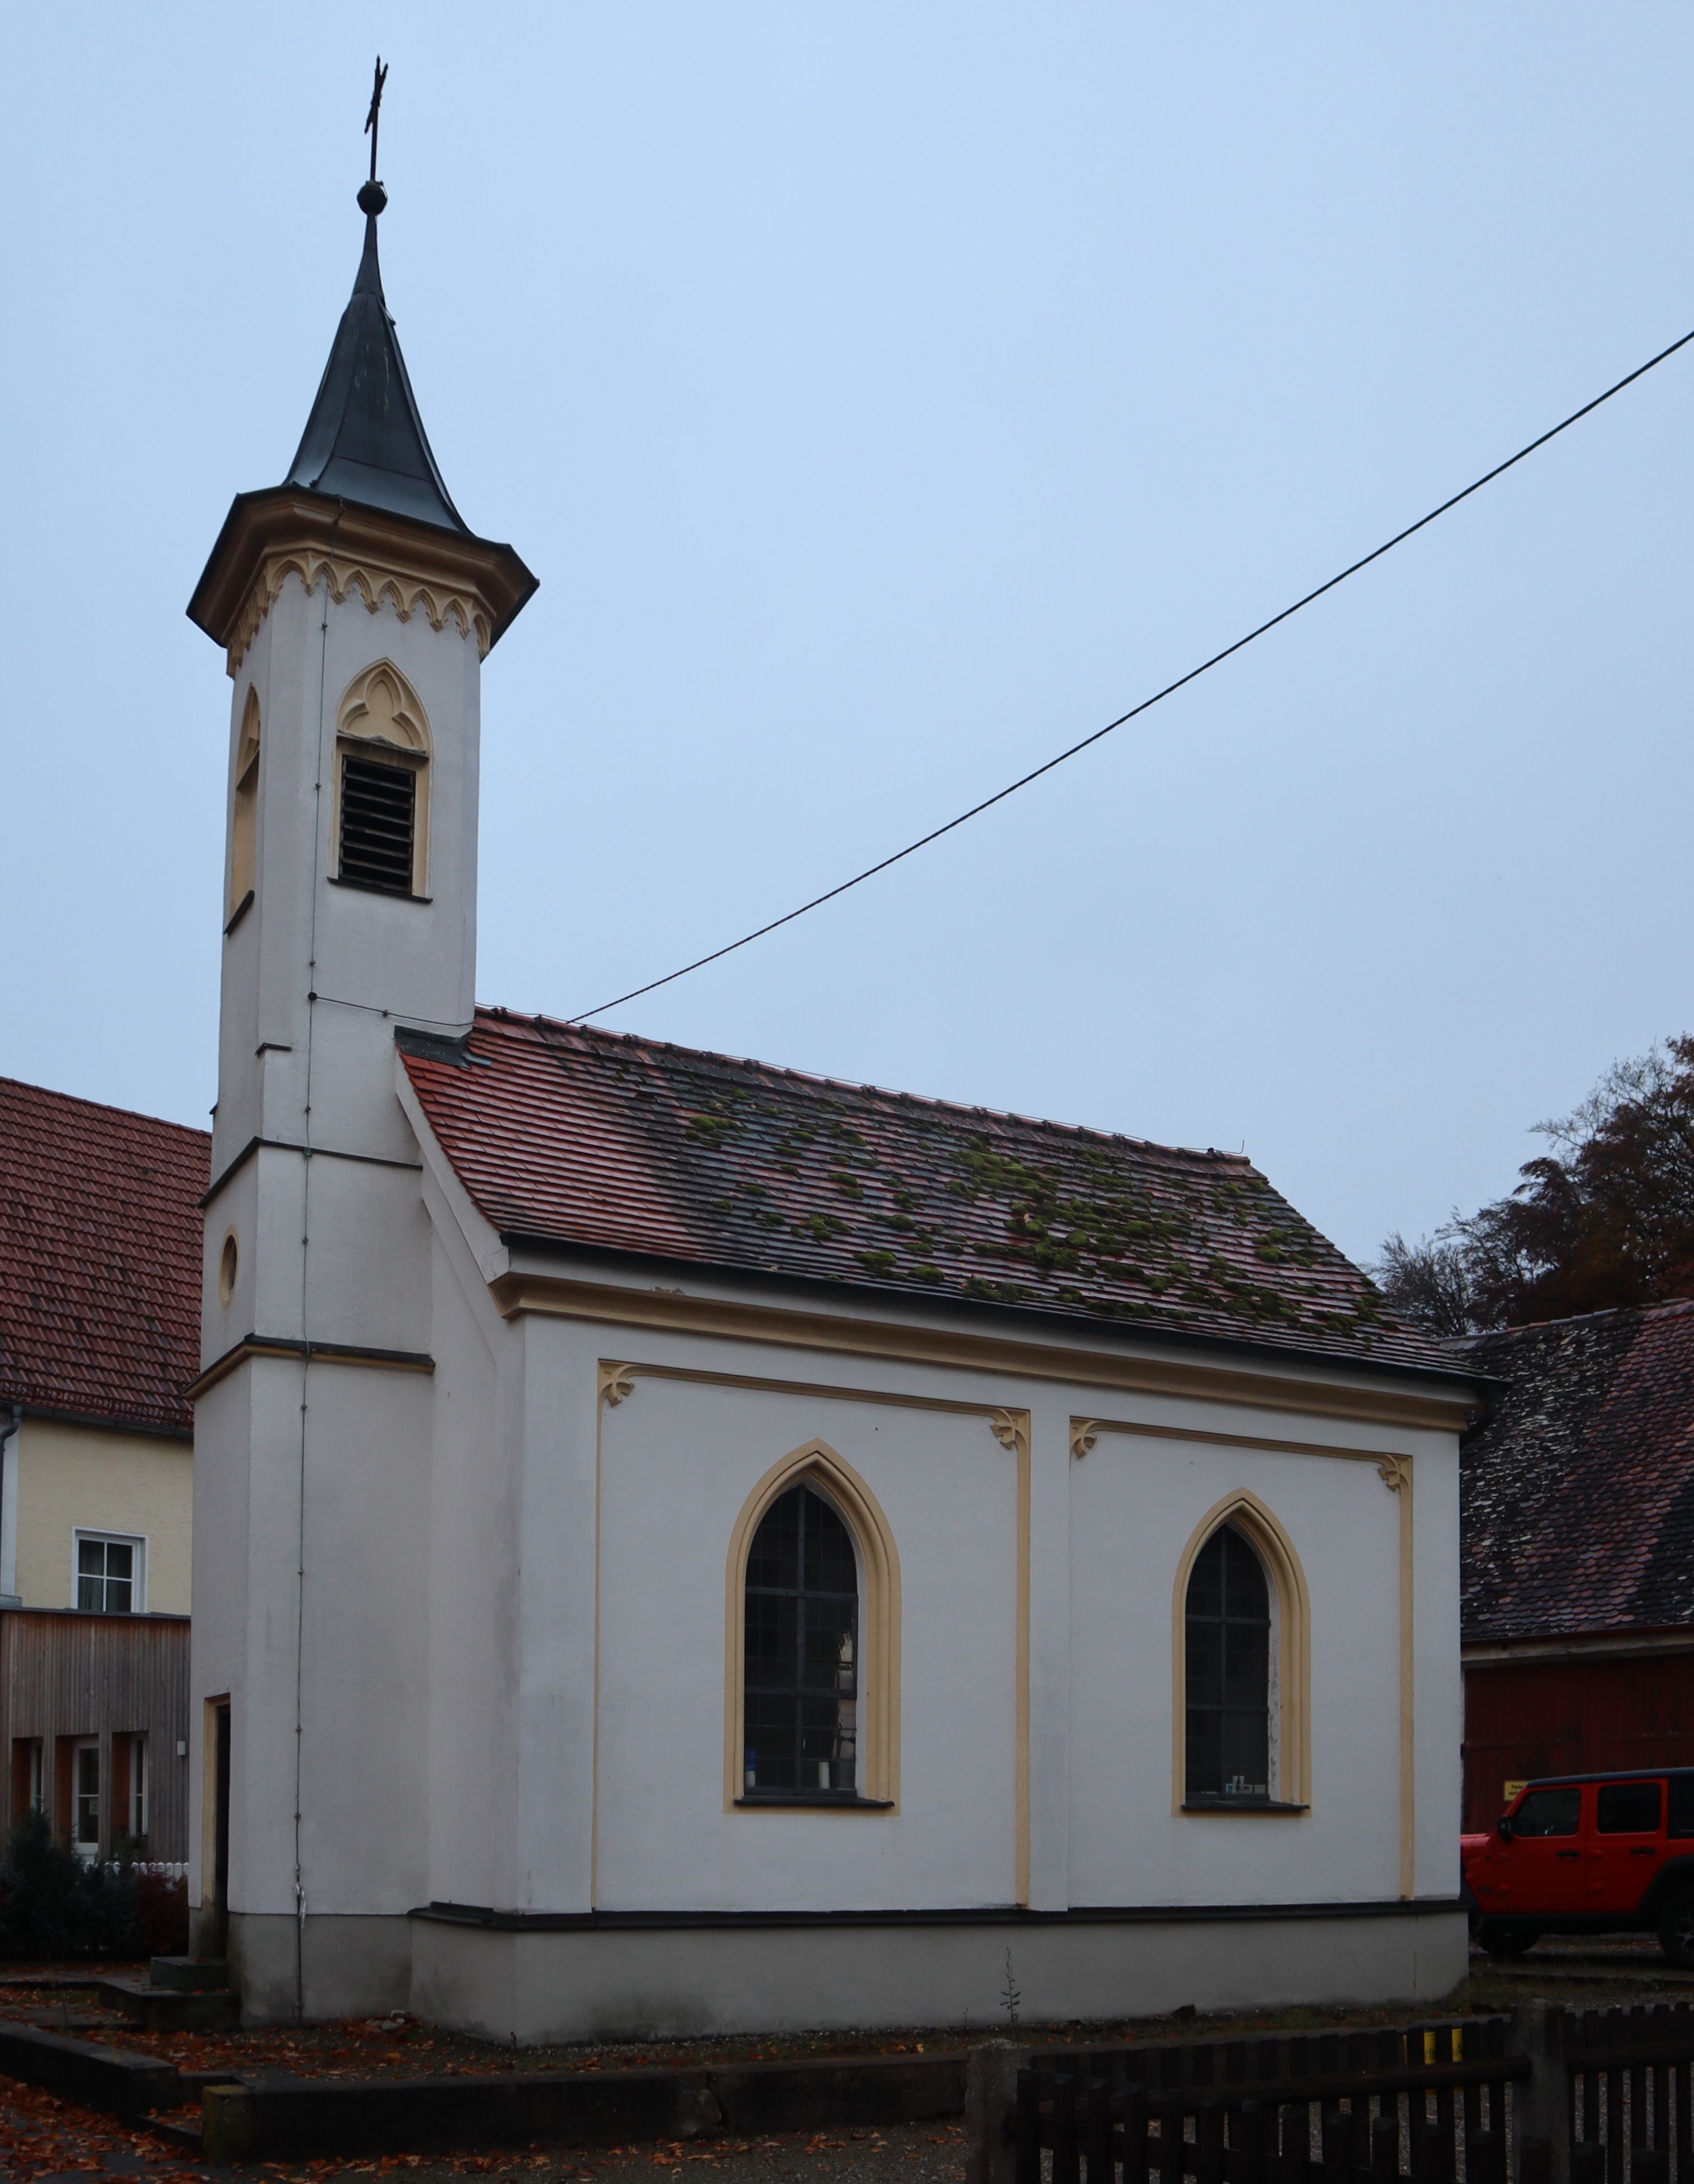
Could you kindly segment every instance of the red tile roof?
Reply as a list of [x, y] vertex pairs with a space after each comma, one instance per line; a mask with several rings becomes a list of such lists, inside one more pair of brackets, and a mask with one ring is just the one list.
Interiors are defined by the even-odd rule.
[[1694, 1622], [1694, 1302], [1680, 1301], [1637, 1310], [1606, 1312], [1471, 1338], [1451, 1346], [1463, 1365], [1504, 1382], [1488, 1424], [1467, 1443], [1462, 1456], [1463, 1629], [1466, 1641], [1663, 1627]]
[[210, 1138], [207, 1133], [0, 1078], [0, 1400], [46, 1411], [183, 1433], [192, 1429], [192, 1410], [181, 1394], [197, 1373], [200, 1307], [201, 1199], [209, 1184]]
[[689, 1050], [484, 1009], [464, 1048], [402, 1034], [404, 1064], [432, 1128], [484, 1217], [503, 1235], [895, 1291], [1031, 1308], [1136, 1328], [1242, 1339], [1304, 1352], [1454, 1370], [1442, 1346], [1392, 1319], [1373, 1286], [1240, 1156], [1195, 1151], [848, 1084]]

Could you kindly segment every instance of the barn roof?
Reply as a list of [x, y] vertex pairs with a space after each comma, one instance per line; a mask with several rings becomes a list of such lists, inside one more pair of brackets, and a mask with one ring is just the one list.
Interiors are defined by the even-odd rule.
[[192, 1409], [181, 1393], [197, 1373], [200, 1310], [201, 1199], [209, 1182], [209, 1134], [3, 1078], [0, 1082], [0, 1402], [20, 1402], [28, 1409], [181, 1434], [192, 1429]]
[[400, 1034], [404, 1065], [429, 1124], [476, 1206], [501, 1236], [534, 1245], [605, 1250], [733, 1271], [831, 1281], [882, 1293], [1042, 1311], [1134, 1329], [1240, 1340], [1345, 1360], [1458, 1373], [1442, 1346], [1396, 1322], [1371, 1284], [1285, 1201], [1245, 1156], [1188, 1150], [851, 1084], [599, 1030], [482, 1009], [462, 1045]]
[[1463, 1628], [1466, 1642], [1658, 1628], [1694, 1621], [1694, 1301], [1680, 1301], [1513, 1328], [1452, 1345], [1463, 1363], [1502, 1382], [1490, 1422], [1466, 1443], [1462, 1459], [1463, 1571]]

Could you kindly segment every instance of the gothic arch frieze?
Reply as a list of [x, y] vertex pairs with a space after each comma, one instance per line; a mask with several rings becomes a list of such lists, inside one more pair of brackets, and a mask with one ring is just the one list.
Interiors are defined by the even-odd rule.
[[267, 557], [230, 640], [227, 670], [233, 677], [260, 626], [291, 574], [297, 577], [309, 593], [326, 580], [331, 597], [339, 604], [355, 591], [372, 614], [387, 603], [404, 623], [421, 611], [437, 632], [454, 621], [461, 635], [476, 641], [480, 659], [486, 657], [493, 640], [489, 616], [472, 593], [443, 586], [420, 572], [367, 558], [354, 559], [317, 549], [285, 550]]

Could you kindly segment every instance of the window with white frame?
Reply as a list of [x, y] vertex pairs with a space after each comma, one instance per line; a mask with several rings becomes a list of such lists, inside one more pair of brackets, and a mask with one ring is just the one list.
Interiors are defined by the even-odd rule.
[[75, 1536], [75, 1604], [79, 1611], [104, 1613], [137, 1613], [145, 1612], [145, 1541], [134, 1536], [105, 1535], [79, 1530]]
[[97, 1856], [99, 1844], [101, 1792], [99, 1747], [97, 1741], [78, 1741], [73, 1752], [73, 1842], [78, 1852], [87, 1858]]
[[144, 1845], [148, 1837], [148, 1740], [145, 1735], [136, 1735], [131, 1741], [130, 1784], [130, 1836], [137, 1845]]

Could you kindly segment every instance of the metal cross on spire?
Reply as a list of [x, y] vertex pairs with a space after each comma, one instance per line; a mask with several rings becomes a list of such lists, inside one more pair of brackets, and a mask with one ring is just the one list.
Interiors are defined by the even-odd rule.
[[371, 138], [370, 180], [374, 183], [377, 178], [378, 138], [380, 124], [380, 109], [387, 70], [378, 54], [376, 59], [372, 93], [364, 130]]

